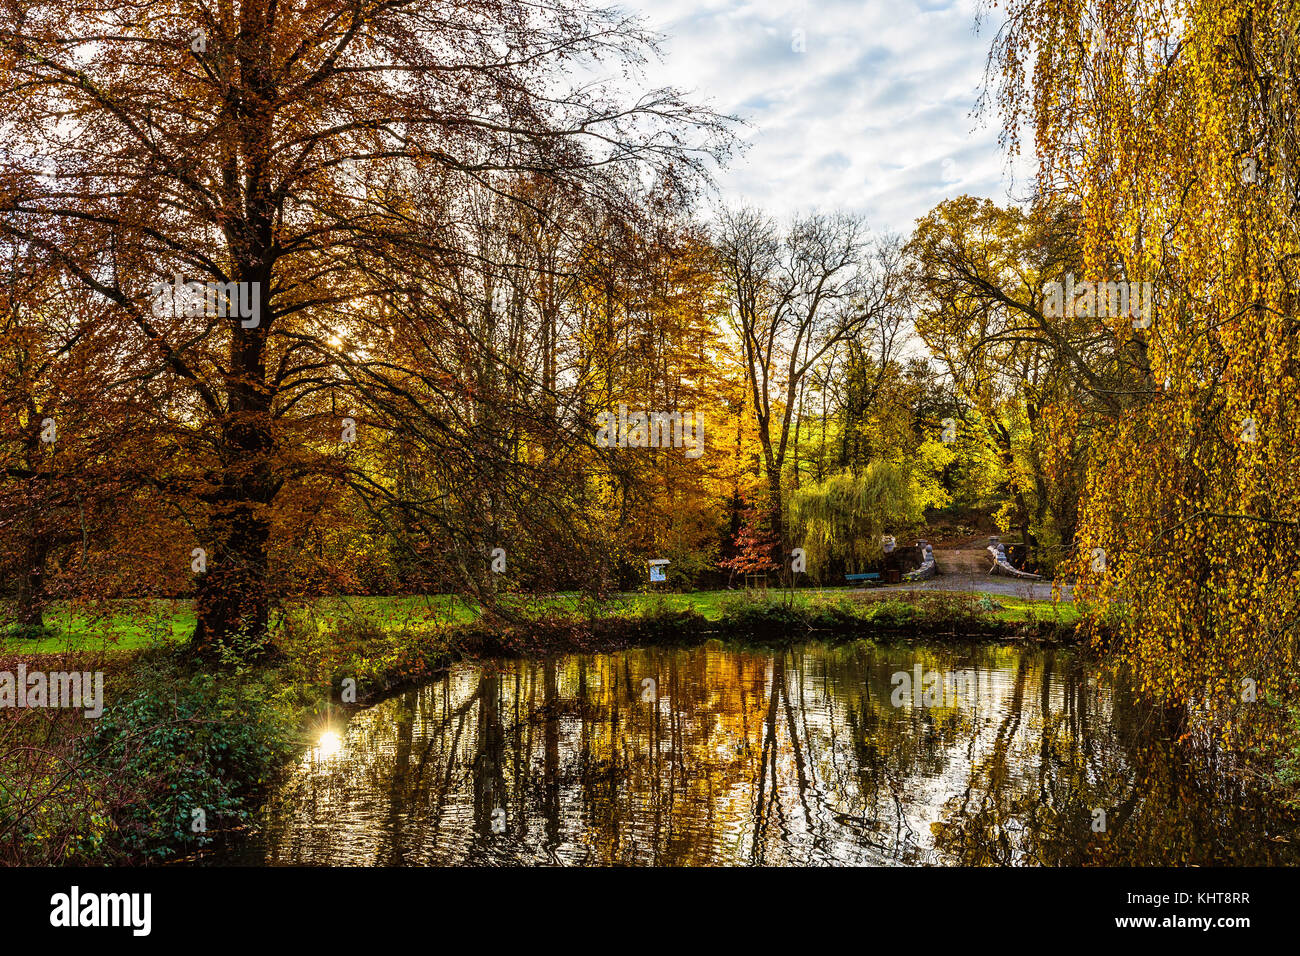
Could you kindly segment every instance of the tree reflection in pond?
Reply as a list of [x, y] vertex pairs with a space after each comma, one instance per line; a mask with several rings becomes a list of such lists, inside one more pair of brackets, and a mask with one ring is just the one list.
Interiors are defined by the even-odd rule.
[[[977, 646], [879, 648], [862, 643], [833, 647], [811, 644], [774, 652], [717, 645], [458, 665], [443, 679], [354, 715], [336, 755], [309, 754], [266, 808], [261, 832], [217, 854], [216, 862], [323, 864], [635, 864], [639, 865], [976, 864], [1114, 865], [1296, 862], [1295, 821], [1251, 798], [1227, 771], [1225, 757], [1179, 744], [1157, 715], [1129, 703], [1092, 667], [1068, 652]], [[975, 672], [974, 693], [939, 694], [933, 707], [911, 694], [894, 695], [899, 673], [913, 673]], [[1105, 832], [1094, 832], [1097, 809], [1105, 812]]]

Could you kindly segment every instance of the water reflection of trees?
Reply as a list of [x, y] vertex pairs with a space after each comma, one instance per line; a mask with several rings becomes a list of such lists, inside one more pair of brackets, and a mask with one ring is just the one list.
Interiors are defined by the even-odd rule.
[[[833, 863], [1131, 863], [1269, 861], [1289, 846], [1258, 837], [1266, 824], [1212, 755], [1190, 752], [1151, 714], [1113, 703], [1109, 689], [1072, 656], [1001, 648], [883, 649], [862, 644], [830, 649], [815, 644], [778, 652], [704, 647], [459, 666], [448, 678], [357, 715], [339, 763], [306, 767], [280, 801], [267, 835], [276, 858], [301, 862], [414, 863], [627, 863], [667, 865]], [[892, 673], [918, 665], [927, 670], [977, 669], [981, 693], [950, 707], [892, 706]], [[1092, 832], [1093, 808], [1107, 811], [1107, 832]]]

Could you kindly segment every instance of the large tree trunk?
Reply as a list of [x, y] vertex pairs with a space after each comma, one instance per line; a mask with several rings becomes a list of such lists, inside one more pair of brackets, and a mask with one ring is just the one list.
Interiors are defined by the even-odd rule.
[[[219, 418], [219, 476], [210, 497], [212, 552], [198, 585], [196, 626], [191, 643], [200, 657], [226, 656], [251, 663], [265, 658], [271, 649], [269, 632], [270, 594], [268, 556], [271, 510], [279, 485], [273, 470], [273, 389], [267, 385], [266, 344], [274, 318], [270, 300], [275, 271], [274, 226], [277, 211], [270, 176], [277, 97], [264, 52], [252, 46], [237, 53], [246, 91], [238, 103], [230, 105], [236, 119], [238, 161], [230, 164], [223, 198], [227, 222], [223, 231], [235, 281], [251, 284], [252, 315], [231, 319], [228, 368], [224, 381], [225, 413]], [[247, 5], [241, 11], [241, 30], [252, 36], [270, 31], [273, 6]]]
[[200, 576], [196, 602], [198, 619], [192, 640], [196, 653], [206, 658], [228, 649], [245, 661], [263, 658], [269, 649], [269, 591], [267, 583], [267, 548], [269, 525], [262, 509], [237, 488], [225, 504], [218, 505], [212, 523], [215, 549], [206, 572]]
[[234, 650], [242, 660], [257, 660], [269, 649], [269, 599], [267, 549], [270, 529], [269, 510], [273, 498], [269, 461], [265, 452], [258, 452], [255, 447], [265, 442], [269, 448], [269, 429], [251, 425], [232, 428], [232, 460], [226, 467], [218, 500], [214, 504], [211, 526], [213, 551], [207, 557], [207, 570], [200, 575], [197, 596], [198, 622], [192, 639], [197, 653], [209, 657], [224, 649]]
[[270, 608], [268, 553], [271, 508], [279, 487], [272, 470], [272, 394], [266, 383], [265, 346], [270, 314], [267, 301], [271, 270], [247, 270], [243, 274], [259, 284], [254, 298], [258, 304], [259, 324], [249, 329], [235, 322], [230, 351], [230, 374], [226, 388], [227, 414], [222, 424], [220, 453], [221, 473], [211, 512], [212, 552], [207, 555], [207, 570], [200, 575], [197, 596], [198, 621], [191, 641], [200, 656], [211, 657], [228, 650], [244, 662], [263, 659], [271, 649], [268, 628]]

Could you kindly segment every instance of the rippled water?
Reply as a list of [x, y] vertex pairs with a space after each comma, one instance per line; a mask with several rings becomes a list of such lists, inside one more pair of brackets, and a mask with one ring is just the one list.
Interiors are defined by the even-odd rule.
[[[1090, 667], [1069, 652], [983, 646], [879, 648], [864, 642], [834, 647], [811, 644], [775, 652], [715, 645], [458, 665], [443, 679], [360, 712], [308, 754], [269, 803], [256, 834], [219, 852], [211, 862], [345, 865], [536, 864], [1079, 864], [1296, 863], [1295, 821], [1266, 810], [1225, 773], [1218, 756], [1177, 744], [1152, 715], [1130, 704]], [[924, 680], [933, 672], [944, 678], [927, 701]], [[898, 674], [919, 674], [923, 687], [909, 690]]]

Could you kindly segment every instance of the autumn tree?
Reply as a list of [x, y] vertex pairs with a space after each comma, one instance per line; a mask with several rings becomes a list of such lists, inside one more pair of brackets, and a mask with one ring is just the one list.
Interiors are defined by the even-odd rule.
[[[140, 573], [140, 549], [149, 554], [153, 531], [179, 517], [163, 518], [155, 485], [140, 480], [147, 472], [155, 483], [166, 479], [152, 467], [149, 435], [157, 391], [146, 375], [147, 365], [124, 349], [109, 317], [110, 307], [54, 266], [29, 245], [11, 243], [4, 251], [0, 292], [0, 529], [0, 567], [13, 587], [14, 614], [19, 633], [39, 636], [45, 627], [44, 612], [54, 597], [117, 597], [134, 586], [167, 585]], [[117, 545], [115, 555], [103, 552], [109, 541]], [[151, 467], [142, 469], [140, 454]]]
[[811, 372], [835, 346], [882, 319], [894, 304], [897, 250], [890, 242], [869, 243], [863, 224], [850, 216], [813, 214], [795, 219], [784, 233], [773, 220], [753, 209], [721, 210], [715, 238], [728, 303], [731, 331], [735, 338], [757, 428], [766, 483], [767, 526], [774, 540], [772, 558], [778, 567], [784, 564], [785, 539], [783, 474], [802, 390]]
[[1070, 545], [1088, 437], [1096, 423], [1110, 423], [1144, 386], [1126, 355], [1127, 336], [1117, 337], [1080, 309], [1055, 308], [1048, 300], [1053, 283], [1059, 289], [1079, 267], [1076, 210], [1066, 205], [1001, 208], [988, 201], [965, 196], [943, 202], [921, 219], [907, 248], [908, 289], [917, 313], [917, 330], [932, 354], [944, 365], [959, 396], [975, 413], [971, 418], [998, 459], [1009, 515], [1027, 544]]
[[[432, 343], [448, 349], [480, 335], [470, 318], [431, 294], [444, 260], [466, 254], [443, 245], [448, 199], [474, 186], [524, 204], [511, 190], [513, 171], [571, 183], [593, 199], [610, 198], [611, 169], [652, 168], [682, 185], [701, 172], [721, 128], [719, 120], [666, 89], [629, 94], [611, 83], [579, 84], [565, 78], [576, 63], [615, 62], [634, 69], [655, 42], [635, 21], [573, 2], [548, 10], [512, 0], [394, 3], [387, 0], [152, 2], [127, 8], [97, 0], [75, 4], [13, 0], [0, 9], [0, 95], [8, 131], [0, 158], [0, 234], [31, 244], [114, 310], [119, 337], [153, 361], [173, 390], [166, 424], [177, 444], [175, 484], [204, 512], [199, 532], [210, 559], [197, 584], [196, 650], [204, 654], [240, 639], [249, 657], [262, 653], [274, 590], [267, 565], [276, 507], [285, 486], [323, 474], [345, 479], [338, 446], [346, 417], [332, 401], [373, 388], [376, 408], [407, 413], [406, 435], [441, 434], [466, 463], [507, 423], [452, 429], [415, 409], [419, 389], [457, 390], [458, 383], [399, 363]], [[395, 361], [385, 352], [390, 334], [415, 346]], [[159, 560], [189, 562], [187, 551]]]
[[1015, 0], [991, 59], [1001, 79], [995, 91], [1009, 131], [1032, 127], [1044, 195], [1078, 205], [1082, 270], [1152, 282], [1156, 301], [1151, 323], [1139, 328], [1123, 316], [1094, 316], [1093, 327], [1128, 345], [1142, 384], [1110, 427], [1093, 439], [1079, 525], [1078, 596], [1126, 609], [1103, 623], [1117, 629], [1120, 647], [1142, 688], [1166, 702], [1195, 706], [1229, 740], [1237, 728], [1257, 735], [1271, 723], [1253, 701], [1294, 699], [1300, 583], [1300, 492], [1295, 481], [1297, 453], [1296, 220], [1300, 187], [1294, 167], [1297, 110], [1300, 106], [1299, 12], [1293, 0], [1258, 3], [1206, 0], [1062, 6]]

